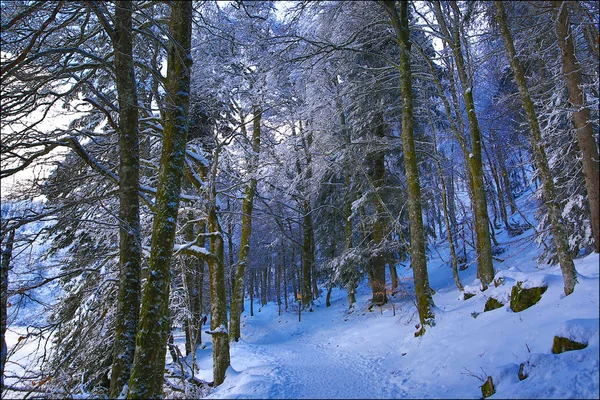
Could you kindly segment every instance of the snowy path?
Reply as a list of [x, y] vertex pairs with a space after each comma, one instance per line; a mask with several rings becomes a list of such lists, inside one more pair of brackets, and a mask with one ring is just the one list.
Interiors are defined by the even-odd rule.
[[[521, 255], [520, 259], [505, 266], [503, 273], [508, 284], [493, 288], [466, 301], [460, 298], [457, 290], [452, 287], [451, 272], [439, 269], [436, 274], [446, 273], [447, 279], [439, 284], [436, 296], [436, 326], [429, 329], [424, 337], [414, 338], [415, 322], [414, 308], [398, 299], [396, 317], [390, 309], [368, 311], [369, 288], [361, 290], [356, 311], [348, 316], [345, 292], [334, 289], [331, 308], [319, 303], [314, 312], [304, 312], [300, 323], [292, 309], [279, 317], [276, 305], [271, 303], [251, 317], [244, 313], [242, 319], [242, 340], [231, 345], [231, 368], [224, 383], [209, 394], [208, 398], [480, 398], [482, 379], [492, 375], [500, 398], [598, 398], [599, 383], [598, 334], [598, 255], [592, 255], [576, 261], [580, 279], [575, 293], [564, 298], [562, 278], [558, 267], [541, 269]], [[511, 312], [507, 305], [490, 312], [482, 312], [488, 295], [506, 300], [515, 281], [545, 282], [549, 287], [538, 304], [519, 313]], [[552, 339], [557, 332], [582, 323], [588, 326], [589, 346], [584, 350], [557, 355], [551, 353]], [[212, 352], [209, 344], [206, 349], [197, 351], [201, 379], [212, 380]], [[522, 382], [517, 377], [521, 362], [530, 366], [530, 376]]]
[[350, 348], [344, 349], [328, 340], [321, 334], [314, 334], [307, 337], [300, 338], [296, 336], [285, 342], [257, 346], [261, 356], [272, 360], [273, 371], [271, 376], [279, 378], [273, 388], [274, 397], [287, 398], [386, 398], [405, 397], [386, 382], [389, 372], [381, 366], [382, 357], [375, 358], [352, 352]]
[[[250, 323], [242, 329], [244, 333], [241, 341], [232, 345], [232, 366], [234, 370], [248, 372], [252, 379], [229, 379], [211, 397], [236, 397], [240, 391], [245, 392], [245, 397], [280, 398], [407, 398], [406, 392], [400, 389], [391, 381], [396, 371], [386, 367], [383, 362], [387, 357], [380, 352], [383, 342], [373, 346], [371, 341], [378, 339], [366, 336], [364, 331], [353, 333], [351, 323], [342, 327], [332, 323], [345, 313], [345, 305], [340, 303], [329, 309], [320, 308], [318, 313], [303, 313], [303, 321], [299, 323], [292, 312], [280, 316], [268, 314], [267, 310], [257, 314]], [[324, 313], [330, 314], [330, 318], [321, 318], [316, 315]], [[240, 390], [240, 386], [248, 385], [248, 390]], [[274, 326], [273, 319], [280, 322]]]

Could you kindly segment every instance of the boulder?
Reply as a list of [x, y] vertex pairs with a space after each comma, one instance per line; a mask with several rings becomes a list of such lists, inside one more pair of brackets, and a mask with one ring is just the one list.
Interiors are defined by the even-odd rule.
[[547, 290], [547, 286], [534, 287], [530, 288], [523, 288], [522, 286], [523, 282], [517, 282], [517, 284], [513, 287], [511, 291], [510, 302], [510, 306], [511, 310], [515, 312], [519, 312], [524, 310], [538, 303], [541, 298], [543, 293]]
[[559, 336], [555, 336], [552, 347], [552, 354], [559, 354], [567, 351], [580, 350], [586, 348], [587, 344], [577, 342], [568, 338], [563, 337]]
[[488, 376], [486, 381], [481, 387], [483, 398], [486, 398], [492, 396], [496, 391], [494, 386], [493, 381], [491, 376]]
[[489, 297], [485, 304], [484, 311], [485, 312], [500, 308], [504, 306], [505, 305], [493, 297]]

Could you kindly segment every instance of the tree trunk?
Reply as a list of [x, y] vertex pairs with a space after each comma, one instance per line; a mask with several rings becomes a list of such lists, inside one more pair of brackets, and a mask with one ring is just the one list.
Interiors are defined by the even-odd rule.
[[267, 305], [267, 283], [268, 277], [267, 268], [263, 268], [262, 270], [261, 268], [261, 292], [260, 290], [261, 296], [261, 308]]
[[255, 270], [251, 270], [249, 275], [249, 290], [248, 290], [250, 298], [250, 317], [254, 316], [254, 284], [255, 280], [254, 278], [255, 274]]
[[302, 298], [303, 308], [310, 307], [313, 300], [313, 295], [311, 285], [311, 277], [313, 269], [314, 255], [314, 240], [313, 235], [312, 212], [309, 201], [305, 201], [303, 210], [305, 214], [303, 218], [303, 240], [302, 263], [302, 272], [303, 277], [302, 282]]
[[224, 245], [222, 235], [222, 230], [214, 207], [214, 193], [213, 196], [213, 203], [209, 209], [208, 228], [211, 235], [210, 246], [210, 251], [215, 257], [214, 261], [208, 262], [210, 279], [211, 309], [211, 329], [213, 348], [213, 384], [215, 387], [221, 384], [225, 380], [226, 371], [230, 364], [230, 352], [227, 325], [227, 307], [224, 256]]
[[583, 83], [581, 69], [576, 57], [574, 44], [570, 27], [568, 7], [569, 2], [557, 1], [552, 1], [556, 22], [556, 34], [562, 57], [562, 68], [569, 95], [569, 100], [573, 109], [572, 116], [573, 123], [576, 130], [579, 147], [582, 152], [582, 162], [585, 179], [585, 186], [588, 194], [592, 231], [595, 244], [595, 253], [600, 252], [600, 181], [599, 156], [597, 144], [594, 138], [593, 125], [591, 121], [590, 110], [586, 104], [585, 93], [582, 88]]
[[139, 204], [139, 138], [136, 82], [133, 63], [132, 6], [131, 1], [117, 1], [115, 9], [113, 38], [115, 68], [119, 73], [115, 74], [119, 107], [119, 153], [120, 157], [119, 170], [119, 233], [120, 273], [112, 367], [109, 393], [111, 397], [118, 397], [130, 377], [136, 344], [135, 343], [138, 323], [141, 292], [140, 278], [141, 268], [141, 250]]
[[175, 236], [183, 171], [188, 123], [189, 96], [190, 90], [192, 1], [181, 1], [171, 4], [170, 40], [168, 56], [166, 89], [168, 106], [164, 123], [163, 144], [157, 190], [150, 260], [150, 273], [144, 292], [132, 371], [129, 383], [128, 398], [155, 398], [162, 397], [163, 374], [165, 363], [165, 355], [168, 332], [168, 306], [170, 279], [170, 266]]
[[255, 174], [258, 166], [260, 148], [261, 120], [262, 113], [261, 108], [254, 106], [254, 114], [252, 140], [252, 153], [248, 161], [248, 173], [250, 176], [250, 180], [245, 190], [245, 194], [242, 211], [243, 212], [239, 256], [231, 303], [229, 340], [234, 341], [238, 341], [240, 337], [240, 326], [241, 310], [243, 303], [245, 290], [244, 286], [246, 271], [246, 266], [248, 262], [250, 249], [250, 240], [252, 225], [252, 216], [254, 195], [256, 190], [257, 182]]
[[399, 3], [400, 14], [396, 10], [394, 1], [384, 1], [383, 4], [390, 18], [395, 31], [400, 53], [400, 72], [402, 101], [402, 139], [408, 191], [408, 201], [410, 225], [410, 254], [414, 277], [417, 307], [421, 326], [415, 336], [425, 334], [425, 325], [434, 325], [434, 320], [432, 292], [429, 284], [425, 248], [425, 240], [422, 217], [420, 187], [416, 154], [413, 132], [413, 125], [412, 82], [410, 56], [411, 44], [409, 36], [408, 9], [408, 2]]
[[448, 203], [447, 187], [440, 159], [440, 156], [438, 152], [436, 131], [429, 108], [427, 108], [428, 117], [432, 134], [437, 170], [441, 185], [441, 189], [442, 209], [444, 220], [446, 227], [447, 240], [448, 240], [451, 258], [451, 266], [455, 283], [459, 291], [463, 291], [464, 289], [459, 277], [458, 268], [458, 260], [454, 240], [454, 233], [451, 221]]
[[[2, 348], [0, 358], [0, 386], [4, 388], [4, 376], [7, 358], [8, 354], [6, 340], [7, 321], [8, 303], [8, 291], [9, 273], [13, 250], [15, 233], [14, 229], [8, 233], [5, 246], [1, 253], [0, 265], [1, 269], [1, 302], [0, 306], [2, 312], [0, 317], [1, 321]], [[4, 243], [4, 236], [0, 240], [0, 245]]]
[[399, 279], [396, 267], [395, 260], [392, 258], [390, 258], [388, 267], [390, 272], [391, 280], [391, 288], [393, 294], [399, 286]]
[[285, 254], [285, 246], [283, 249], [283, 263], [282, 267], [283, 285], [283, 289], [284, 305], [286, 312], [288, 308], [288, 293], [287, 268]]
[[450, 6], [452, 7], [455, 20], [452, 27], [452, 36], [447, 27], [439, 2], [435, 4], [438, 22], [446, 36], [452, 39], [449, 43], [452, 50], [463, 94], [463, 98], [469, 122], [469, 128], [471, 139], [471, 152], [467, 159], [472, 178], [473, 196], [473, 204], [475, 212], [475, 222], [476, 244], [478, 267], [478, 275], [484, 289], [492, 282], [494, 275], [492, 256], [492, 249], [489, 228], [489, 220], [484, 181], [481, 141], [481, 133], [476, 113], [472, 90], [468, 77], [462, 49], [459, 22], [460, 14], [456, 1], [451, 1]]
[[544, 200], [550, 221], [552, 234], [563, 276], [565, 292], [566, 296], [573, 292], [577, 280], [575, 267], [569, 252], [568, 242], [561, 216], [562, 212], [560, 205], [556, 199], [554, 181], [543, 144], [543, 139], [533, 102], [530, 95], [521, 63], [517, 57], [503, 4], [499, 1], [495, 1], [497, 13], [497, 20], [501, 29], [510, 64], [513, 71], [529, 126], [531, 134], [531, 139], [536, 164], [543, 187]]
[[[349, 174], [346, 174], [345, 181], [346, 195], [346, 199], [344, 212], [345, 224], [345, 251], [347, 252], [351, 249], [353, 245], [352, 238], [352, 223], [351, 219], [352, 211], [352, 204], [350, 194], [350, 179]], [[356, 292], [357, 283], [354, 279], [350, 279], [346, 285], [349, 306], [347, 308], [352, 309], [356, 300], [355, 292]]]

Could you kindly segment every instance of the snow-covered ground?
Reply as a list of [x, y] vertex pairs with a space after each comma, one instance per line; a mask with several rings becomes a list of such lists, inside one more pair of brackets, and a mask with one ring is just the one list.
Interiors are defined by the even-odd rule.
[[[495, 398], [599, 398], [599, 288], [598, 253], [576, 260], [579, 281], [573, 294], [565, 298], [560, 267], [537, 268], [534, 258], [540, 250], [527, 238], [529, 231], [518, 237], [498, 236], [511, 244], [501, 256], [505, 261], [496, 263], [497, 276], [503, 276], [505, 282], [465, 301], [454, 285], [449, 265], [438, 258], [430, 260], [429, 269], [436, 307], [436, 325], [429, 328], [423, 337], [414, 338], [415, 325], [419, 322], [410, 298], [395, 300], [396, 316], [390, 305], [368, 311], [370, 292], [365, 282], [359, 289], [357, 309], [349, 315], [346, 291], [333, 290], [331, 308], [318, 302], [313, 313], [303, 313], [301, 323], [293, 309], [278, 316], [278, 305], [270, 303], [251, 318], [247, 312], [243, 313], [242, 340], [231, 347], [231, 367], [225, 382], [208, 395], [213, 398], [482, 398], [481, 384], [490, 375], [496, 387]], [[501, 308], [483, 313], [485, 301], [491, 296], [506, 302], [511, 288], [518, 281], [525, 281], [524, 286], [543, 282], [549, 286], [539, 303], [519, 313], [512, 312], [507, 304]], [[554, 355], [550, 352], [554, 336], [559, 333], [588, 342], [587, 349]], [[212, 380], [212, 355], [209, 344], [197, 352], [201, 379]], [[469, 291], [478, 291], [473, 264], [460, 276]], [[517, 375], [521, 363], [528, 377], [521, 382]], [[412, 270], [399, 271], [406, 278], [411, 276]]]
[[[431, 250], [428, 265], [431, 286], [434, 290], [436, 325], [428, 328], [423, 337], [413, 337], [418, 319], [410, 296], [412, 271], [398, 265], [403, 290], [394, 297], [395, 315], [391, 304], [369, 311], [370, 288], [365, 280], [360, 286], [355, 310], [349, 314], [346, 291], [333, 289], [330, 308], [324, 306], [324, 292], [315, 305], [314, 312], [303, 312], [299, 323], [296, 307], [278, 315], [278, 306], [272, 302], [260, 310], [255, 303], [255, 315], [250, 318], [248, 301], [242, 319], [242, 340], [231, 345], [231, 367], [223, 384], [207, 393], [212, 398], [481, 398], [481, 384], [490, 375], [496, 387], [495, 398], [599, 398], [599, 256], [595, 254], [575, 260], [578, 273], [578, 283], [573, 294], [564, 297], [561, 272], [558, 266], [537, 265], [535, 258], [541, 252], [533, 238], [533, 230], [527, 230], [521, 236], [511, 237], [505, 232], [498, 232], [497, 237], [503, 250], [495, 260], [496, 277], [503, 277], [503, 285], [480, 292], [474, 263], [459, 274], [466, 290], [476, 295], [466, 301], [454, 285], [447, 251], [443, 244]], [[543, 283], [549, 287], [539, 303], [519, 313], [512, 312], [506, 303], [511, 289], [520, 280], [527, 286]], [[196, 352], [200, 371], [195, 375], [207, 381], [212, 381], [212, 357], [210, 337], [204, 334], [205, 347]], [[586, 349], [554, 355], [550, 350], [556, 334], [589, 343]], [[34, 344], [28, 344], [14, 355], [7, 366], [9, 373], [19, 376], [25, 373], [30, 353], [36, 350]], [[28, 316], [15, 319], [7, 335], [9, 350], [26, 330], [19, 324], [37, 319], [33, 306]], [[504, 307], [483, 313], [485, 302], [491, 296], [505, 303]], [[521, 363], [528, 377], [520, 382], [518, 375]], [[177, 342], [183, 352], [183, 337], [178, 334]], [[50, 292], [41, 297], [51, 297]]]

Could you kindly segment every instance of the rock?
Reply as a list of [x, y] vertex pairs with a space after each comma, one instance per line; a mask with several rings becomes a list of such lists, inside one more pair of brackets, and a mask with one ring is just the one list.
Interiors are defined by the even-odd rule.
[[522, 288], [522, 282], [517, 282], [516, 286], [513, 286], [511, 293], [510, 300], [510, 306], [511, 310], [515, 312], [519, 312], [524, 310], [536, 304], [541, 298], [543, 293], [547, 290], [547, 286], [536, 287], [530, 288]]
[[525, 363], [521, 363], [519, 367], [518, 376], [519, 380], [521, 381], [527, 378], [528, 376], [528, 375], [525, 371]]
[[489, 297], [485, 304], [484, 311], [485, 312], [500, 308], [504, 306], [505, 305], [493, 297]]
[[493, 381], [491, 376], [488, 376], [486, 381], [481, 387], [483, 398], [486, 398], [492, 396], [496, 391], [494, 386]]
[[559, 354], [567, 351], [580, 350], [586, 348], [587, 344], [580, 343], [570, 339], [563, 337], [559, 336], [555, 336], [552, 347], [552, 354]]
[[468, 300], [470, 298], [474, 297], [475, 295], [474, 293], [470, 293], [464, 292], [464, 300]]

